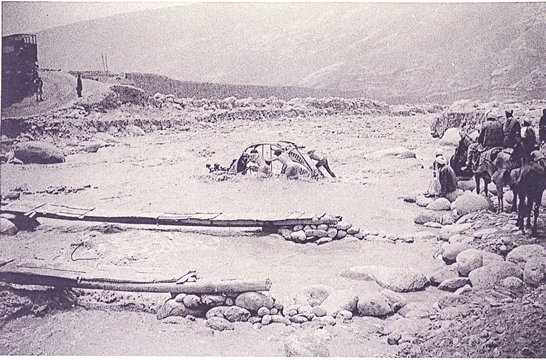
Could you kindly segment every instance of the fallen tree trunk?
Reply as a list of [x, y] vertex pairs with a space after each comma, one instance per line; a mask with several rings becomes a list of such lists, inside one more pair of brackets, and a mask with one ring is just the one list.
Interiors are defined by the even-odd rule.
[[0, 282], [11, 283], [25, 285], [36, 285], [71, 288], [97, 289], [117, 291], [138, 292], [179, 293], [199, 294], [226, 293], [237, 293], [253, 291], [269, 291], [272, 285], [270, 279], [230, 280], [198, 280], [194, 282], [187, 282], [179, 284], [175, 281], [171, 280], [146, 282], [138, 281], [97, 278], [86, 278], [83, 276], [65, 276], [51, 275], [40, 273], [40, 269], [34, 269], [33, 271], [18, 269], [13, 267], [9, 268], [0, 267]]

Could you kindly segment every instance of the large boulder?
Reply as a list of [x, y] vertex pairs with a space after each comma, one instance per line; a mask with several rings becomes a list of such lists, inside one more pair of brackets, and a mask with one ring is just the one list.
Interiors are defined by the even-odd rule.
[[453, 292], [462, 287], [470, 283], [470, 280], [466, 277], [456, 277], [458, 278], [448, 279], [439, 284], [438, 288], [441, 290], [447, 291], [451, 291]]
[[135, 125], [128, 125], [126, 129], [127, 133], [132, 136], [141, 136], [145, 135], [145, 132], [139, 127]]
[[457, 185], [460, 190], [467, 191], [474, 191], [476, 187], [476, 184], [474, 179], [470, 179], [466, 180], [459, 180], [457, 184]]
[[400, 294], [393, 291], [389, 289], [383, 289], [380, 293], [386, 298], [389, 305], [393, 311], [393, 312], [397, 312], [400, 308], [404, 307], [408, 302], [407, 298]]
[[452, 203], [453, 202], [464, 194], [464, 190], [463, 190], [459, 188], [451, 192], [446, 195], [446, 199]]
[[483, 266], [483, 256], [481, 251], [476, 249], [468, 249], [459, 253], [456, 258], [456, 262], [458, 266], [459, 273], [463, 276], [467, 276], [471, 271]]
[[462, 252], [471, 248], [470, 244], [464, 243], [446, 243], [442, 245], [442, 257], [445, 262], [449, 264], [450, 264], [456, 261], [457, 256]]
[[18, 228], [9, 220], [3, 217], [0, 217], [0, 234], [3, 235], [14, 235], [18, 233]]
[[317, 285], [312, 285], [305, 288], [296, 296], [296, 302], [306, 304], [315, 303], [312, 305], [322, 304], [329, 295], [335, 291], [332, 287], [325, 285], [319, 284]]
[[349, 290], [336, 290], [329, 295], [322, 303], [320, 307], [326, 311], [327, 315], [335, 317], [340, 311], [345, 310], [352, 312], [356, 308], [358, 300], [358, 296], [353, 292]]
[[450, 128], [445, 131], [445, 132], [443, 136], [440, 140], [439, 144], [444, 146], [447, 145], [456, 146], [458, 145], [461, 138], [460, 132], [458, 128]]
[[248, 320], [251, 315], [249, 311], [240, 307], [236, 306], [219, 306], [209, 309], [206, 314], [206, 318], [209, 319], [215, 317], [224, 318], [231, 322], [244, 322]]
[[483, 266], [484, 266], [496, 261], [504, 261], [504, 259], [501, 255], [493, 253], [483, 250], [481, 250], [483, 261]]
[[17, 148], [14, 151], [15, 157], [27, 164], [33, 163], [40, 164], [47, 164], [60, 163], [65, 161], [65, 157], [63, 151], [53, 145], [44, 142], [34, 141], [27, 141], [19, 144]]
[[[434, 211], [424, 211], [419, 214], [415, 216], [414, 221], [417, 224], [423, 224], [431, 222], [442, 223], [442, 214]], [[422, 197], [426, 199], [428, 198]]]
[[428, 280], [422, 272], [407, 268], [394, 268], [383, 266], [368, 265], [370, 266], [355, 266], [342, 273], [343, 276], [364, 280], [371, 280], [375, 281], [381, 286], [394, 291], [401, 292], [405, 292], [421, 290], [428, 284]]
[[120, 142], [117, 138], [112, 135], [108, 133], [102, 132], [97, 132], [94, 136], [95, 139], [107, 143], [115, 144]]
[[330, 355], [329, 351], [322, 340], [315, 336], [305, 334], [300, 336], [294, 335], [288, 337], [285, 343], [285, 356], [290, 357], [329, 357]]
[[205, 326], [209, 327], [215, 330], [221, 331], [228, 330], [234, 330], [234, 325], [229, 321], [223, 318], [217, 317], [211, 317], [205, 321]]
[[524, 267], [523, 274], [523, 281], [527, 284], [536, 287], [546, 280], [546, 257], [540, 256], [536, 256], [529, 259], [526, 263]]
[[468, 223], [461, 223], [463, 224], [458, 224], [446, 225], [442, 227], [439, 234], [439, 238], [442, 240], [448, 241], [452, 236], [459, 234], [471, 228], [472, 224]]
[[435, 201], [433, 200], [435, 199], [427, 197], [423, 195], [419, 195], [416, 199], [416, 204], [421, 207], [426, 207]]
[[433, 273], [429, 276], [429, 280], [432, 285], [437, 286], [446, 280], [453, 279], [459, 277], [459, 275], [458, 268], [456, 263], [449, 265], [441, 268]]
[[451, 209], [451, 203], [448, 199], [444, 198], [438, 198], [431, 203], [426, 206], [427, 209], [436, 211], [449, 210]]
[[425, 302], [410, 302], [405, 306], [398, 311], [398, 313], [406, 318], [417, 319], [428, 319], [432, 315], [436, 314], [437, 310], [433, 306], [432, 304]]
[[515, 263], [523, 269], [527, 261], [532, 258], [536, 256], [546, 257], [546, 250], [543, 246], [535, 244], [531, 244], [529, 245], [522, 245], [515, 248], [506, 255], [506, 261], [509, 261]]
[[239, 295], [235, 300], [235, 305], [248, 310], [255, 313], [262, 307], [267, 307], [265, 308], [271, 309], [274, 304], [274, 300], [270, 297], [261, 293], [255, 292], [246, 292]]
[[433, 241], [437, 240], [437, 235], [432, 232], [428, 231], [420, 231], [402, 236], [402, 238], [405, 242], [426, 241], [428, 240]]
[[502, 280], [511, 276], [521, 279], [523, 278], [523, 270], [518, 266], [511, 262], [505, 261], [497, 261], [476, 269], [470, 272], [468, 276], [473, 287], [490, 287], [494, 285], [502, 286]]
[[381, 317], [392, 314], [394, 311], [390, 304], [386, 296], [385, 296], [379, 292], [373, 292], [358, 296], [358, 301], [357, 306], [359, 313], [363, 316], [368, 316]]
[[458, 215], [464, 215], [482, 210], [487, 210], [490, 206], [490, 202], [484, 197], [480, 195], [470, 192], [465, 192], [462, 196], [458, 197], [452, 204], [451, 207], [453, 210], [457, 210]]
[[187, 309], [183, 303], [175, 301], [175, 299], [169, 299], [159, 308], [156, 314], [157, 319], [160, 320], [170, 316], [185, 316], [189, 313]]

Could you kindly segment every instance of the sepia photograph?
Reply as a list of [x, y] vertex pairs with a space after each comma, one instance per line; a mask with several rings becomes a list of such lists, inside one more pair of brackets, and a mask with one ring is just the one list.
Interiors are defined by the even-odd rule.
[[0, 356], [344, 357], [358, 358], [546, 358], [546, 2], [446, 2], [140, 1], [1, 1], [2, 46], [0, 176]]

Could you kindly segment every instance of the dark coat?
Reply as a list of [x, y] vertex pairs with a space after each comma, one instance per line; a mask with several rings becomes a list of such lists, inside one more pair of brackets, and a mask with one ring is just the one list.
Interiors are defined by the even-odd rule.
[[457, 178], [455, 173], [453, 169], [450, 165], [444, 165], [439, 172], [439, 179], [441, 187], [441, 194], [444, 195], [453, 191], [457, 189]]
[[504, 142], [503, 146], [506, 148], [510, 147], [510, 149], [514, 147], [521, 136], [521, 126], [519, 122], [515, 119], [513, 117], [509, 117], [503, 127], [504, 138]]
[[504, 142], [504, 136], [503, 127], [501, 123], [495, 120], [495, 121], [488, 120], [484, 123], [478, 138], [478, 143], [480, 143], [483, 147], [487, 149], [495, 147], [502, 147]]

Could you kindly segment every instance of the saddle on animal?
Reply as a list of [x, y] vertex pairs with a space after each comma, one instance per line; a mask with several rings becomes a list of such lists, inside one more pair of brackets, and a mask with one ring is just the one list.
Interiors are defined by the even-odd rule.
[[503, 149], [502, 147], [496, 147], [494, 148], [488, 149], [481, 152], [480, 152], [474, 167], [474, 172], [480, 172], [484, 170], [489, 164], [493, 164], [498, 155]]

